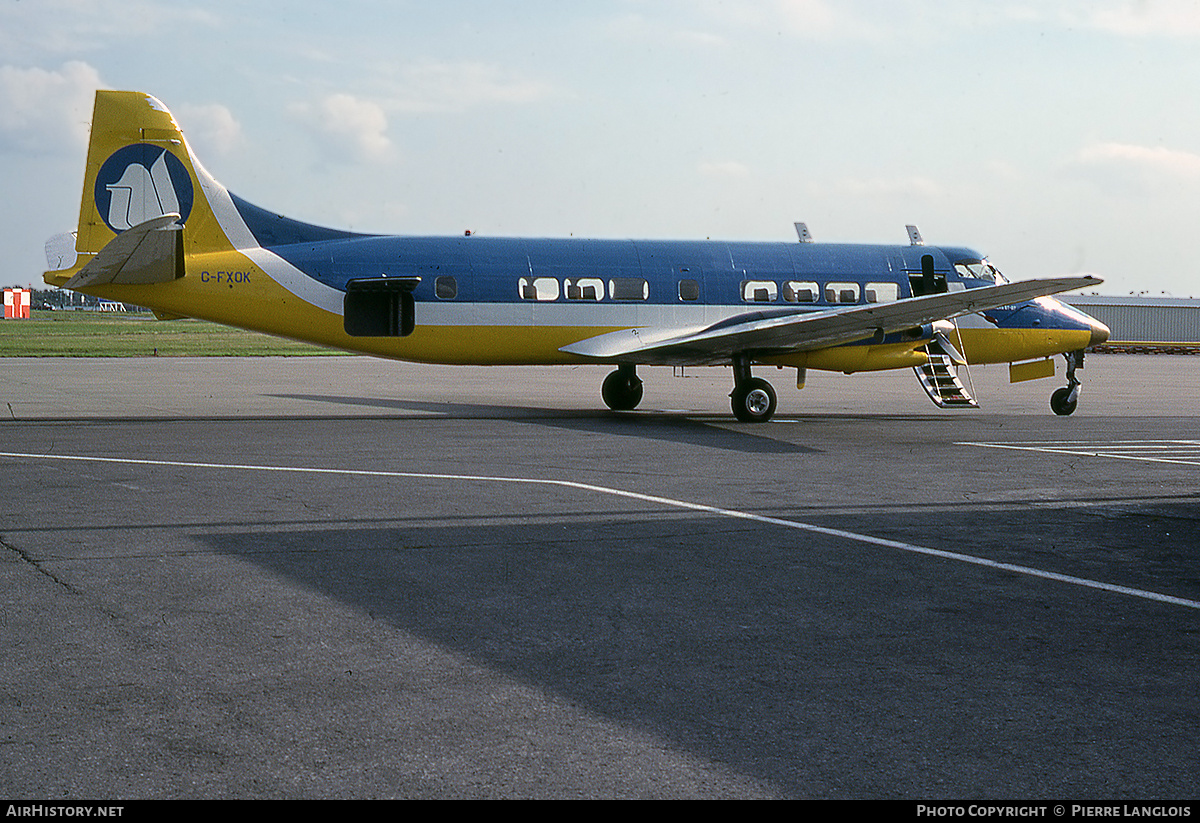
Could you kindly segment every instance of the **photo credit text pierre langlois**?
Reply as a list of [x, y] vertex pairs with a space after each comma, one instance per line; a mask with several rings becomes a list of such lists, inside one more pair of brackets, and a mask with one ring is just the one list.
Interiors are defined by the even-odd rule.
[[1066, 804], [1059, 803], [1045, 805], [1023, 804], [966, 805], [962, 804], [918, 804], [916, 811], [918, 817], [944, 818], [953, 817], [992, 818], [1010, 817], [1051, 818], [1106, 817], [1115, 818], [1139, 817], [1160, 818], [1191, 818], [1192, 807], [1188, 805], [1148, 804], [1137, 804], [1133, 803], [1096, 805]]

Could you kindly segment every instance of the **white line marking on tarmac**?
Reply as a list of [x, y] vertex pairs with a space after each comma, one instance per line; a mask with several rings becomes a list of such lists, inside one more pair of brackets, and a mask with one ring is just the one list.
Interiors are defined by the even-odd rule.
[[1052, 572], [873, 536], [796, 521], [591, 484], [565, 480], [458, 474], [298, 467], [66, 455], [0, 452], [0, 457], [35, 460], [50, 460], [260, 472], [275, 472], [363, 477], [398, 478], [535, 485], [574, 489], [637, 500], [682, 509], [792, 529], [995, 569], [1200, 610], [1199, 601]]
[[1200, 440], [1132, 440], [1096, 442], [1092, 441], [960, 442], [955, 444], [985, 448], [1027, 451], [1064, 455], [1200, 466]]

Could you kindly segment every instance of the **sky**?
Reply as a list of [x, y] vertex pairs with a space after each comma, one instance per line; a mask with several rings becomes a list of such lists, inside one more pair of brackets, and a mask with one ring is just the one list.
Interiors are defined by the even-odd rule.
[[516, 236], [796, 241], [792, 222], [805, 221], [817, 242], [907, 243], [905, 224], [917, 224], [927, 243], [975, 247], [1013, 280], [1091, 271], [1104, 279], [1100, 294], [1200, 297], [1200, 271], [1190, 247], [1200, 232], [1200, 0], [591, 0], [587, 3], [369, 0], [0, 0], [0, 285], [41, 285], [46, 237], [76, 228], [93, 93], [98, 87], [149, 92], [170, 108], [206, 168], [229, 189], [255, 204], [302, 220], [369, 233]]

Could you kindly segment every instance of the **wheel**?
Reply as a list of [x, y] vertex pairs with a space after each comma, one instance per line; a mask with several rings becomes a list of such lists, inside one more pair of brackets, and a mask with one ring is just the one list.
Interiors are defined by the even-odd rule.
[[602, 385], [602, 397], [606, 405], [613, 410], [632, 410], [638, 406], [643, 396], [643, 382], [633, 373], [618, 369], [607, 376]]
[[767, 381], [759, 378], [751, 378], [735, 388], [731, 396], [731, 406], [736, 418], [741, 421], [751, 423], [768, 421], [776, 410], [777, 399], [774, 389]]
[[1064, 416], [1072, 414], [1075, 410], [1077, 406], [1078, 397], [1071, 398], [1072, 391], [1068, 386], [1057, 390], [1051, 395], [1050, 402], [1050, 406], [1056, 415]]

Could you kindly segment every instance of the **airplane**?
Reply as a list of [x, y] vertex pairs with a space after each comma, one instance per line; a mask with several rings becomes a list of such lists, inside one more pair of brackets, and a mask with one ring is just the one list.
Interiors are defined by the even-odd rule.
[[544, 365], [599, 363], [616, 366], [601, 384], [602, 401], [612, 410], [633, 410], [643, 397], [638, 365], [732, 366], [731, 408], [738, 421], [770, 421], [778, 404], [772, 384], [752, 374], [752, 365], [794, 367], [801, 388], [808, 370], [861, 371], [912, 367], [935, 405], [977, 407], [957, 376], [959, 365], [1009, 362], [1012, 381], [1052, 376], [1056, 354], [1067, 360], [1067, 386], [1054, 392], [1050, 405], [1057, 415], [1071, 414], [1077, 406], [1084, 350], [1108, 339], [1105, 325], [1049, 296], [1102, 282], [1090, 275], [1008, 282], [984, 256], [968, 248], [927, 245], [911, 225], [908, 245], [820, 244], [797, 222], [798, 242], [749, 242], [488, 238], [470, 234], [438, 237], [361, 234], [301, 222], [251, 204], [222, 187], [201, 165], [167, 107], [145, 92], [100, 90], [96, 94], [78, 228], [48, 241], [46, 283], [151, 309], [161, 319], [192, 317], [382, 358], [445, 364]]

